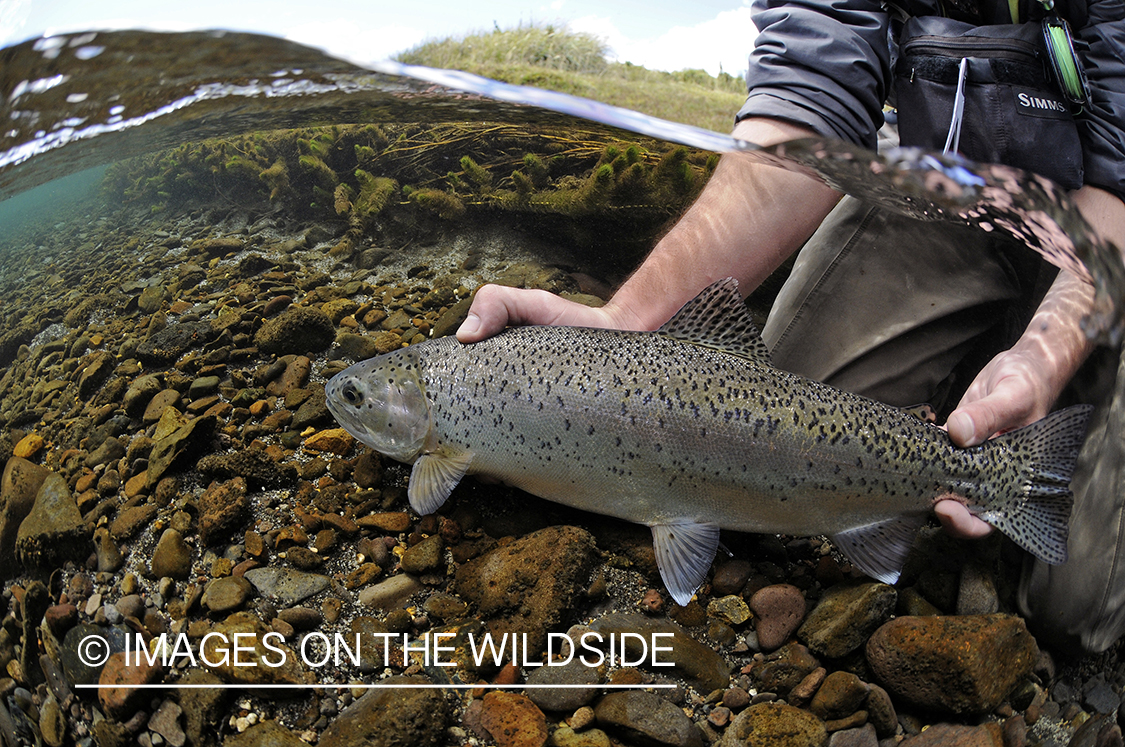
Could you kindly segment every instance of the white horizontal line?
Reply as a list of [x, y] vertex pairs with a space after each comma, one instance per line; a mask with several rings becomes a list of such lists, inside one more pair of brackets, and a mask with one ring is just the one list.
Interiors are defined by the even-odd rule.
[[619, 684], [452, 684], [421, 683], [417, 684], [402, 683], [380, 684], [273, 684], [229, 683], [207, 684], [187, 683], [181, 684], [123, 684], [113, 685], [75, 684], [74, 689], [247, 689], [642, 689], [670, 689], [678, 686], [674, 684], [641, 684], [637, 685]]

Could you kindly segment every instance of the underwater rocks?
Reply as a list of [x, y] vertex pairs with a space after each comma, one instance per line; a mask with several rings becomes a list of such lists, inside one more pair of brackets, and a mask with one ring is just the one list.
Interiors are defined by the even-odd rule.
[[911, 704], [928, 709], [954, 713], [983, 713], [995, 708], [1034, 667], [1039, 653], [1035, 641], [1020, 618], [1008, 615], [917, 617], [900, 617], [880, 627], [866, 644], [867, 659], [874, 673], [891, 694]]
[[16, 573], [18, 569], [16, 562], [16, 541], [20, 525], [31, 511], [40, 488], [50, 471], [19, 457], [12, 457], [6, 464], [0, 483], [0, 576], [7, 578]]
[[[648, 531], [549, 504], [509, 489], [467, 479], [432, 517], [409, 509], [408, 468], [378, 456], [338, 428], [325, 407], [324, 382], [355, 358], [452, 333], [469, 308], [472, 288], [503, 273], [514, 284], [574, 290], [573, 277], [533, 261], [498, 261], [476, 248], [465, 259], [436, 231], [431, 259], [407, 262], [402, 253], [355, 243], [351, 260], [326, 253], [343, 243], [347, 224], [313, 232], [263, 216], [232, 226], [210, 211], [142, 237], [106, 284], [120, 286], [94, 304], [80, 293], [57, 298], [35, 318], [61, 326], [23, 349], [0, 377], [0, 456], [8, 463], [0, 490], [0, 565], [7, 578], [0, 601], [0, 695], [13, 723], [37, 723], [47, 744], [388, 744], [610, 747], [617, 745], [890, 745], [946, 732], [941, 722], [955, 723], [966, 740], [989, 735], [979, 721], [1003, 719], [1005, 734], [1033, 731], [1038, 722], [1064, 735], [1097, 712], [1113, 713], [1120, 704], [1120, 673], [1062, 677], [1047, 657], [1003, 644], [1007, 622], [957, 632], [892, 634], [906, 615], [928, 614], [935, 631], [958, 624], [969, 567], [1000, 610], [1013, 608], [1001, 558], [968, 561], [969, 551], [932, 552], [895, 588], [854, 577], [823, 539], [723, 536], [736, 557], [716, 561], [712, 576], [686, 608], [671, 603], [659, 581]], [[82, 664], [80, 641], [100, 635], [116, 655], [139, 635], [151, 651], [168, 651], [175, 642], [215, 660], [221, 635], [283, 644], [289, 668], [215, 666], [181, 658], [157, 669]], [[299, 654], [360, 635], [361, 660], [308, 666]], [[427, 663], [421, 646], [449, 634], [456, 667]], [[562, 636], [600, 635], [603, 641], [576, 652], [602, 661], [590, 665], [559, 650]], [[478, 690], [368, 690], [379, 682], [482, 685]], [[284, 699], [260, 686], [275, 682], [352, 684], [356, 688], [292, 689]], [[143, 684], [238, 684], [238, 689], [140, 689]], [[75, 687], [103, 677], [115, 687], [103, 699]], [[953, 639], [971, 647], [964, 667], [946, 660]], [[472, 658], [485, 634], [497, 641], [499, 657]], [[665, 646], [663, 667], [642, 655], [642, 643]], [[1012, 677], [992, 670], [1004, 656], [1020, 663]], [[247, 652], [260, 662], [276, 659], [275, 651], [255, 645]], [[98, 240], [121, 247], [130, 239], [107, 231]], [[894, 677], [910, 671], [919, 695]]]
[[350, 747], [354, 745], [363, 745], [371, 747], [428, 747], [442, 743], [449, 710], [445, 698], [440, 691], [429, 689], [412, 689], [403, 686], [412, 684], [425, 685], [432, 684], [424, 677], [390, 677], [384, 682], [403, 689], [371, 690], [341, 713], [322, 735], [319, 744], [323, 747]]
[[334, 342], [336, 335], [335, 328], [329, 316], [319, 308], [309, 307], [290, 307], [275, 317], [268, 320], [255, 335], [255, 343], [262, 352], [280, 355], [293, 354], [304, 355], [325, 350]]
[[666, 745], [670, 747], [703, 747], [704, 741], [702, 733], [680, 709], [670, 702], [652, 693], [637, 691], [610, 693], [601, 699], [595, 709], [595, 716], [599, 724], [611, 731], [617, 731], [627, 739], [646, 744]]
[[84, 559], [90, 550], [90, 530], [83, 520], [71, 490], [62, 476], [52, 472], [46, 478], [38, 491], [31, 511], [19, 526], [16, 543], [16, 551], [21, 563], [27, 568], [40, 568], [58, 565], [68, 560]]
[[479, 610], [488, 620], [488, 626], [493, 635], [526, 634], [534, 652], [543, 651], [549, 631], [568, 621], [596, 559], [596, 547], [592, 535], [578, 527], [548, 527], [488, 553], [461, 566], [456, 573], [456, 591]]

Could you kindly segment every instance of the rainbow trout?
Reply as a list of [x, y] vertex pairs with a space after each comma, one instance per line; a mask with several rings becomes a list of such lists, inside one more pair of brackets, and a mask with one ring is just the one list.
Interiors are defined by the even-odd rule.
[[775, 369], [732, 280], [727, 278], [705, 290], [656, 333], [564, 327], [515, 327], [482, 342], [464, 346], [452, 337], [429, 341], [355, 364], [331, 379], [326, 389], [328, 407], [343, 427], [376, 452], [413, 465], [408, 490], [409, 502], [420, 515], [436, 511], [465, 474], [489, 475], [542, 498], [651, 527], [659, 570], [672, 597], [683, 606], [705, 579], [719, 544], [719, 529], [799, 535], [827, 534], [854, 565], [876, 578], [893, 584], [915, 536], [939, 496], [954, 494], [979, 516], [1048, 564], [1065, 562], [1071, 498], [1069, 483], [1091, 408], [1073, 407], [973, 448], [955, 448], [944, 431], [898, 409]]

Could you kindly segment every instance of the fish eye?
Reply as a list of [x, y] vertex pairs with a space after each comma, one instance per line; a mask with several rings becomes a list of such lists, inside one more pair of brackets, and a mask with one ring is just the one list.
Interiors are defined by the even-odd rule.
[[358, 406], [363, 400], [363, 396], [352, 382], [348, 382], [341, 390], [341, 394], [348, 403], [354, 406]]

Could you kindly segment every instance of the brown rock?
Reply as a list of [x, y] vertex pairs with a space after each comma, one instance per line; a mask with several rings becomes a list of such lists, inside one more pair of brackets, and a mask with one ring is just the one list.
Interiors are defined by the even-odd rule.
[[712, 580], [712, 595], [721, 596], [740, 593], [745, 585], [752, 571], [752, 566], [748, 561], [739, 559], [732, 559], [717, 563], [715, 574]]
[[21, 563], [30, 568], [58, 564], [68, 560], [85, 560], [91, 549], [91, 530], [84, 521], [78, 509], [75, 497], [61, 474], [52, 472], [44, 480], [37, 494], [31, 511], [19, 526], [16, 541], [16, 549]]
[[305, 450], [316, 453], [330, 453], [344, 456], [350, 451], [355, 440], [344, 428], [336, 428], [317, 432], [306, 438], [303, 445]]
[[842, 719], [857, 711], [867, 698], [868, 686], [853, 673], [842, 671], [835, 671], [827, 676], [813, 698], [809, 710], [823, 720]]
[[373, 563], [363, 563], [351, 572], [345, 577], [344, 584], [346, 589], [353, 590], [357, 589], [370, 583], [376, 579], [382, 571], [380, 567]]
[[757, 591], [749, 600], [749, 606], [758, 618], [756, 629], [759, 643], [763, 651], [772, 651], [783, 645], [797, 630], [805, 616], [806, 606], [804, 596], [797, 587], [786, 584], [778, 584], [765, 587]]
[[160, 420], [166, 408], [170, 407], [174, 408], [180, 403], [180, 394], [177, 390], [171, 389], [165, 389], [155, 394], [146, 406], [145, 410], [141, 419], [147, 426]]
[[368, 449], [356, 459], [353, 478], [359, 488], [371, 488], [380, 486], [382, 481], [382, 463], [378, 454]]
[[19, 526], [31, 511], [37, 494], [50, 471], [20, 457], [12, 457], [7, 461], [0, 483], [0, 577], [10, 577], [19, 570], [15, 562], [16, 552], [16, 543]]
[[624, 733], [631, 742], [653, 745], [665, 745], [669, 747], [702, 747], [705, 742], [703, 734], [680, 709], [670, 702], [652, 693], [638, 690], [625, 690], [611, 693], [602, 698], [595, 707], [595, 715], [599, 725]]
[[762, 703], [751, 706], [735, 717], [717, 743], [717, 747], [824, 747], [829, 740], [823, 723], [813, 714], [788, 705], [772, 703]]
[[254, 339], [256, 346], [264, 353], [274, 353], [281, 355], [292, 353], [302, 355], [327, 349], [335, 340], [335, 330], [330, 318], [320, 308], [300, 307], [289, 307], [275, 317], [269, 319], [257, 332]]
[[153, 552], [151, 560], [151, 573], [156, 578], [169, 577], [180, 580], [185, 580], [191, 575], [192, 553], [182, 536], [177, 530], [169, 528], [163, 532]]
[[242, 577], [230, 576], [214, 580], [208, 584], [203, 594], [202, 602], [213, 614], [224, 614], [238, 609], [249, 599], [253, 592], [253, 586]]
[[116, 572], [124, 563], [124, 557], [111, 537], [110, 532], [103, 527], [99, 527], [95, 532], [94, 537], [95, 551], [97, 559], [97, 568], [99, 572]]
[[489, 691], [484, 695], [480, 723], [496, 741], [499, 747], [540, 747], [546, 742], [548, 735], [545, 716], [531, 700], [522, 694], [499, 691]]
[[901, 617], [888, 622], [876, 631], [867, 644], [867, 660], [876, 677], [893, 695], [922, 708], [959, 714], [982, 713], [993, 710], [1014, 687], [1030, 673], [1038, 657], [1038, 648], [1022, 619], [1007, 614], [957, 617]]
[[[200, 648], [200, 660], [208, 670], [227, 682], [246, 685], [263, 684], [309, 684], [314, 681], [313, 675], [304, 665], [300, 656], [286, 645], [276, 633], [272, 633], [255, 615], [245, 612], [237, 612], [212, 627], [214, 635], [203, 639]], [[235, 652], [236, 640], [243, 648]], [[267, 694], [277, 691], [262, 691]]]
[[[428, 747], [442, 743], [450, 709], [440, 691], [419, 688], [383, 689], [378, 688], [370, 691], [336, 717], [320, 738], [318, 747]], [[392, 677], [382, 682], [389, 685], [418, 684], [429, 684], [423, 677]]]
[[832, 658], [841, 657], [861, 647], [874, 630], [889, 618], [894, 611], [897, 595], [894, 587], [880, 583], [860, 583], [856, 584], [843, 584], [828, 590], [798, 631], [798, 638], [814, 653]]
[[45, 614], [45, 621], [53, 634], [61, 641], [64, 637], [66, 632], [78, 622], [78, 611], [76, 605], [69, 603], [64, 603], [50, 606]]
[[14, 447], [12, 452], [13, 456], [26, 459], [30, 459], [34, 457], [43, 449], [45, 442], [42, 437], [34, 433], [30, 433], [23, 437]]
[[580, 598], [597, 557], [597, 550], [590, 532], [574, 527], [563, 526], [545, 528], [491, 551], [460, 566], [456, 576], [456, 590], [462, 598], [476, 605], [480, 614], [488, 619], [487, 626], [495, 637], [506, 633], [527, 634], [529, 653], [533, 655], [544, 650], [547, 633], [566, 621], [572, 613], [575, 602]]
[[869, 691], [866, 704], [869, 722], [874, 726], [878, 739], [885, 739], [893, 736], [898, 730], [897, 714], [889, 694], [880, 686], [873, 684], [868, 684]]
[[[678, 625], [665, 618], [651, 618], [639, 613], [612, 613], [591, 622], [590, 628], [607, 642], [612, 636], [624, 641], [625, 652], [631, 661], [645, 660], [646, 664], [655, 660], [661, 665], [652, 668], [654, 673], [682, 678], [702, 692], [709, 692], [729, 685], [731, 667], [712, 647], [701, 644]], [[655, 641], [664, 650], [658, 657], [646, 646]]]
[[297, 355], [287, 365], [281, 376], [268, 384], [266, 388], [268, 394], [283, 398], [292, 391], [303, 387], [307, 384], [311, 371], [312, 365], [310, 359], [303, 355]]
[[117, 721], [124, 721], [148, 700], [148, 692], [136, 685], [152, 684], [159, 681], [163, 674], [160, 664], [150, 665], [143, 656], [137, 662], [134, 657], [127, 658], [123, 651], [111, 655], [102, 670], [99, 679], [98, 699], [105, 712]]
[[400, 560], [401, 569], [409, 573], [420, 574], [436, 570], [444, 565], [442, 540], [440, 536], [435, 534], [423, 540], [416, 545], [407, 549]]
[[213, 482], [198, 500], [199, 518], [199, 532], [201, 541], [207, 546], [228, 536], [244, 522], [248, 516], [250, 507], [245, 479], [240, 476], [224, 482]]
[[110, 525], [110, 534], [115, 539], [126, 539], [131, 537], [147, 525], [156, 517], [158, 510], [157, 506], [150, 504], [144, 504], [139, 506], [135, 506], [121, 513]]
[[823, 683], [827, 676], [827, 670], [823, 667], [818, 667], [802, 679], [799, 684], [792, 688], [788, 696], [788, 700], [791, 704], [799, 707], [803, 707], [810, 703], [817, 691]]
[[78, 394], [80, 399], [85, 400], [92, 396], [106, 381], [116, 365], [115, 357], [107, 351], [95, 351], [85, 361], [86, 365], [79, 376]]
[[917, 735], [909, 737], [900, 743], [900, 747], [1004, 747], [1001, 726], [993, 723], [981, 726], [970, 726], [942, 723], [932, 725]]
[[820, 667], [819, 662], [806, 647], [794, 642], [787, 645], [760, 661], [755, 661], [742, 671], [750, 676], [751, 681], [759, 691], [772, 692], [785, 697], [807, 677]]
[[409, 530], [411, 521], [408, 514], [404, 512], [386, 512], [373, 514], [357, 519], [355, 523], [364, 528], [373, 528], [390, 533], [400, 533]]

